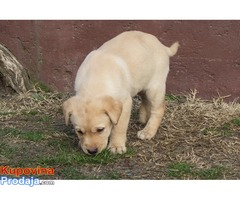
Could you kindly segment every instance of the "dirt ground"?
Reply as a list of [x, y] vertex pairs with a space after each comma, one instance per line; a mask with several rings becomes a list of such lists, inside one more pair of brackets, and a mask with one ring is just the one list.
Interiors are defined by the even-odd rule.
[[53, 92], [45, 92], [38, 88], [22, 95], [5, 96], [0, 99], [0, 165], [4, 166], [21, 167], [53, 167], [55, 171], [54, 176], [41, 176], [45, 179], [153, 179], [161, 180], [170, 179], [240, 179], [240, 104], [235, 102], [225, 104], [222, 98], [215, 99], [211, 101], [206, 101], [196, 98], [196, 91], [192, 91], [189, 95], [176, 96], [170, 95], [166, 96], [167, 105], [165, 115], [162, 123], [155, 138], [149, 141], [144, 141], [137, 139], [136, 132], [144, 127], [137, 120], [138, 109], [141, 101], [138, 97], [134, 98], [134, 104], [128, 132], [127, 153], [123, 155], [113, 155], [106, 151], [94, 157], [86, 155], [77, 147], [77, 138], [73, 132], [71, 127], [65, 127], [61, 107], [62, 102], [69, 97], [69, 94], [61, 94]]

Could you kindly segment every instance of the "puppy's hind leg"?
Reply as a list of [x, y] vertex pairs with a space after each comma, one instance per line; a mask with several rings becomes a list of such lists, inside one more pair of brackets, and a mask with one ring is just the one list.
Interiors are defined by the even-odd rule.
[[146, 124], [149, 118], [150, 114], [150, 108], [149, 103], [148, 101], [145, 93], [141, 92], [139, 95], [141, 96], [141, 105], [139, 111], [139, 122], [143, 124]]
[[154, 137], [159, 127], [163, 117], [165, 109], [165, 104], [164, 100], [165, 94], [165, 87], [164, 89], [162, 88], [161, 90], [153, 91], [148, 91], [147, 94], [148, 100], [150, 104], [150, 117], [144, 129], [138, 132], [138, 138], [143, 140], [145, 139], [149, 139], [149, 140]]

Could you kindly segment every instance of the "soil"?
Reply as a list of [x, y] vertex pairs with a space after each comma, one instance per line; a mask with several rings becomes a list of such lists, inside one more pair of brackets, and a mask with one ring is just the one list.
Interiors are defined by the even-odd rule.
[[[137, 139], [136, 132], [145, 126], [139, 123], [137, 117], [140, 100], [135, 97], [131, 119], [129, 125], [127, 146], [130, 152], [110, 162], [102, 163], [93, 163], [89, 162], [81, 163], [73, 161], [69, 163], [54, 161], [51, 165], [55, 170], [55, 177], [43, 177], [48, 179], [155, 179], [159, 180], [172, 179], [240, 179], [240, 105], [236, 103], [224, 103], [223, 99], [216, 99], [212, 101], [205, 101], [196, 98], [196, 92], [185, 96], [170, 96], [166, 98], [167, 105], [163, 121], [155, 137], [151, 140], [144, 141]], [[0, 143], [2, 147], [0, 154], [1, 165], [22, 166], [35, 166], [40, 165], [44, 162], [35, 158], [57, 155], [58, 151], [65, 148], [69, 155], [78, 153], [82, 156], [89, 157], [86, 159], [91, 160], [90, 156], [84, 155], [77, 145], [77, 138], [70, 127], [65, 126], [61, 109], [62, 102], [70, 96], [68, 94], [48, 93], [41, 91], [35, 90], [21, 96], [6, 96], [0, 100], [0, 133], [2, 140]], [[35, 138], [29, 139], [23, 137], [22, 132], [36, 132], [43, 135], [43, 139]]]

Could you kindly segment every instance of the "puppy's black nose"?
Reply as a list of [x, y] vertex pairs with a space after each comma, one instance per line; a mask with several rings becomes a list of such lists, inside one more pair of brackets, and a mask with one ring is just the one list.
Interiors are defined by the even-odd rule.
[[87, 149], [88, 153], [92, 155], [95, 155], [98, 151], [98, 149], [96, 148], [92, 148], [94, 149]]

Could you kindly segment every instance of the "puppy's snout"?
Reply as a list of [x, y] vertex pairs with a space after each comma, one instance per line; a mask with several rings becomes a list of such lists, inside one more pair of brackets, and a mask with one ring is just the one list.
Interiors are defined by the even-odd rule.
[[97, 148], [93, 148], [91, 149], [87, 149], [87, 152], [92, 155], [93, 155], [97, 154], [98, 150]]

